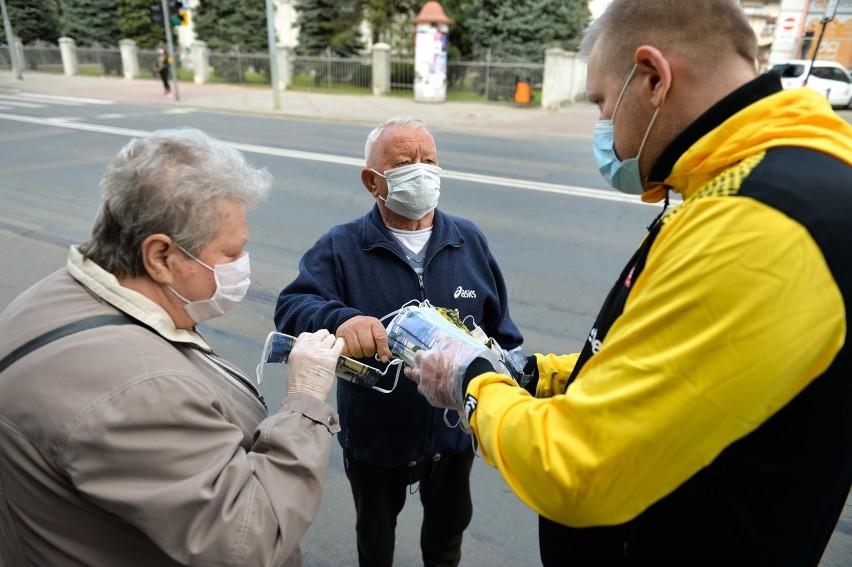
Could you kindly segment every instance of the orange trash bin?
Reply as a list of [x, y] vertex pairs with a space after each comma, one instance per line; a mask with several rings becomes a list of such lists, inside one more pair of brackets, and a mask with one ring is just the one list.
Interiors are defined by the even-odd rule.
[[514, 96], [514, 103], [518, 105], [529, 105], [531, 101], [531, 87], [530, 83], [523, 81], [518, 81], [516, 84]]

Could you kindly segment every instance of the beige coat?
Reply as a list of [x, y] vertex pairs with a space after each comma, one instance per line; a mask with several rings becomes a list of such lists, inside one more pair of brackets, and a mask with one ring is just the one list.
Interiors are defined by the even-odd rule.
[[289, 395], [280, 409], [269, 417], [258, 398], [241, 382], [220, 368], [200, 334], [175, 328], [164, 310], [139, 294], [120, 286], [113, 276], [82, 257], [73, 247], [66, 270], [55, 272], [23, 293], [0, 314], [0, 358], [34, 337], [59, 326], [94, 315], [115, 314], [119, 309], [146, 324], [95, 328], [62, 338], [20, 359], [0, 375], [0, 565], [123, 566], [212, 565], [256, 566], [301, 564], [298, 543], [315, 516], [326, 477], [332, 434], [339, 430], [333, 408], [308, 395]]

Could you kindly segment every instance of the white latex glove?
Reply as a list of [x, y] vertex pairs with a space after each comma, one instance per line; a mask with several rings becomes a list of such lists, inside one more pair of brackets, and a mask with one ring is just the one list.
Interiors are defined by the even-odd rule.
[[468, 343], [456, 340], [441, 333], [436, 338], [433, 346], [428, 350], [418, 351], [415, 356], [415, 366], [405, 369], [405, 374], [418, 385], [418, 392], [422, 394], [430, 404], [436, 407], [455, 409], [463, 416], [464, 393], [462, 389], [465, 372], [472, 361], [477, 358], [486, 358], [498, 372], [505, 369], [491, 350], [484, 345], [478, 348]]
[[344, 348], [345, 344], [343, 338], [337, 338], [326, 330], [322, 329], [314, 333], [301, 333], [298, 338], [289, 357], [287, 379], [287, 394], [300, 393], [307, 393], [323, 401], [327, 398], [335, 379], [335, 372], [338, 359]]

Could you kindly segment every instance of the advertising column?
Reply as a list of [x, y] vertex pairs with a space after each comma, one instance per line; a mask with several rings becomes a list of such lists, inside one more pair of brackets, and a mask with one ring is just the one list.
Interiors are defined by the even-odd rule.
[[445, 15], [443, 8], [437, 1], [429, 1], [423, 7], [420, 12], [412, 21], [415, 25], [415, 47], [414, 80], [413, 84], [415, 101], [424, 102], [442, 102], [446, 101], [447, 75], [448, 26], [454, 22]]

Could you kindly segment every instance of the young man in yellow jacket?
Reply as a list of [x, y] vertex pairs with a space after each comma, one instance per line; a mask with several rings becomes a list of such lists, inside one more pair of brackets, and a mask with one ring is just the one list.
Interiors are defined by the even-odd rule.
[[535, 356], [528, 366], [538, 374], [537, 398], [494, 371], [487, 354], [448, 340], [419, 355], [419, 365], [408, 373], [431, 402], [446, 407], [465, 408], [485, 458], [498, 469], [515, 493], [540, 515], [540, 547], [544, 565], [817, 565], [848, 495], [852, 474], [852, 347], [847, 339], [848, 307], [852, 301], [852, 232], [848, 228], [852, 206], [852, 128], [835, 114], [823, 96], [806, 88], [782, 91], [777, 75], [756, 76], [754, 33], [734, 0], [615, 0], [585, 34], [581, 51], [588, 59], [588, 96], [601, 110], [593, 141], [599, 169], [612, 186], [653, 203], [667, 199], [669, 190], [682, 194], [683, 202], [658, 218], [610, 293], [580, 354]]

